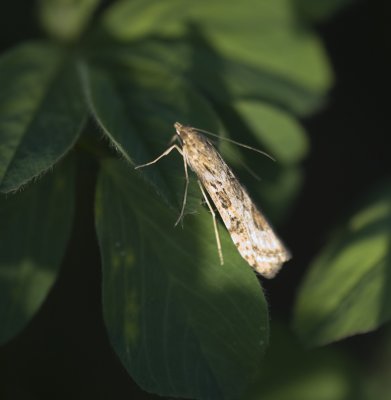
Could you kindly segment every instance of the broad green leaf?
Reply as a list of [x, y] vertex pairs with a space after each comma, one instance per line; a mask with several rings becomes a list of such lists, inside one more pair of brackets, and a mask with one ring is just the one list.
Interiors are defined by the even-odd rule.
[[297, 121], [288, 114], [280, 110], [265, 103], [257, 101], [242, 100], [234, 104], [234, 106], [251, 130], [265, 147], [266, 151], [271, 153], [276, 160], [280, 163], [288, 164], [300, 162], [308, 151], [308, 141], [304, 131]]
[[32, 179], [38, 177], [52, 167], [73, 146], [79, 135], [85, 119], [86, 111], [81, 93], [75, 68], [66, 60], [62, 51], [58, 48], [47, 44], [29, 43], [16, 48], [0, 58], [0, 191], [5, 192], [14, 191]]
[[68, 160], [55, 167], [54, 172], [48, 174], [36, 183], [28, 187], [24, 191], [11, 195], [1, 195], [0, 202], [0, 343], [4, 343], [20, 332], [32, 318], [45, 299], [57, 276], [70, 232], [72, 223], [74, 206], [74, 171], [73, 164]]
[[177, 215], [158, 199], [156, 195], [134, 171], [117, 161], [104, 163], [98, 182], [96, 202], [96, 221], [103, 266], [103, 296], [104, 318], [111, 342], [125, 367], [140, 386], [148, 391], [168, 396], [201, 399], [241, 399], [243, 392], [261, 366], [263, 353], [268, 341], [268, 319], [267, 308], [261, 288], [254, 273], [238, 253], [227, 233], [220, 227], [225, 264], [219, 265], [218, 257], [210, 214], [198, 205], [196, 214], [185, 217], [183, 229], [172, 226]]
[[[134, 40], [149, 34], [176, 37], [185, 37], [195, 43], [203, 42], [208, 47], [216, 51], [216, 60], [211, 65], [221, 64], [217, 74], [228, 74], [228, 78], [236, 83], [236, 90], [243, 90], [238, 83], [241, 79], [248, 82], [248, 71], [244, 69], [237, 79], [230, 73], [231, 67], [225, 67], [226, 61], [254, 69], [255, 86], [269, 87], [276, 86], [276, 90], [291, 97], [295, 93], [309, 96], [316, 106], [332, 83], [332, 74], [321, 44], [315, 35], [304, 24], [300, 24], [290, 0], [279, 0], [272, 2], [253, 0], [247, 0], [243, 2], [233, 2], [217, 1], [213, 2], [202, 0], [185, 4], [176, 0], [167, 1], [163, 3], [139, 0], [130, 2], [120, 1], [108, 10], [103, 21], [104, 25], [109, 32], [122, 40]], [[304, 107], [297, 112], [307, 112], [310, 108], [309, 104]], [[207, 70], [210, 63], [202, 53], [204, 59]], [[207, 84], [213, 87], [215, 82], [207, 79]], [[274, 76], [275, 84], [269, 81]]]
[[291, 334], [286, 326], [273, 323], [271, 331], [271, 344], [265, 357], [264, 367], [259, 378], [244, 398], [248, 400], [335, 400], [362, 399], [361, 394], [363, 386], [360, 381], [361, 377], [353, 361], [337, 351], [329, 348], [324, 348], [308, 351], [303, 348], [295, 337]]
[[57, 39], [68, 41], [73, 40], [80, 36], [95, 9], [99, 5], [99, 0], [80, 0], [76, 1], [72, 0], [39, 0], [39, 15], [41, 23], [47, 33]]
[[318, 345], [331, 342], [345, 337], [375, 329], [391, 318], [391, 278], [391, 254], [390, 250], [391, 236], [391, 185], [387, 183], [372, 194], [371, 198], [363, 208], [353, 216], [341, 230], [336, 234], [314, 262], [309, 271], [299, 291], [295, 312], [295, 328], [307, 345]]

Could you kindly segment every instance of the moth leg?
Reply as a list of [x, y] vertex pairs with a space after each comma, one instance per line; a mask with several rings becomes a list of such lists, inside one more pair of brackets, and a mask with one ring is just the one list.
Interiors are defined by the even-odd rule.
[[184, 211], [185, 213], [185, 208], [187, 196], [187, 190], [189, 186], [189, 175], [187, 171], [187, 163], [184, 155], [182, 149], [176, 144], [174, 144], [168, 148], [164, 153], [160, 154], [161, 155], [148, 163], [139, 165], [133, 168], [136, 169], [143, 168], [148, 166], [154, 164], [162, 158], [171, 153], [172, 150], [178, 150], [183, 159], [183, 164], [185, 168], [185, 177], [186, 179], [185, 192], [183, 196], [182, 208], [178, 218], [175, 223], [175, 226], [177, 226], [179, 222], [183, 217]]
[[183, 158], [185, 175], [185, 179], [186, 183], [185, 182], [185, 187], [182, 205], [181, 211], [179, 216], [177, 220], [174, 225], [175, 226], [183, 219], [185, 207], [187, 199], [187, 197], [189, 181], [188, 171], [186, 159], [182, 151], [181, 152]]
[[175, 149], [182, 155], [184, 164], [185, 175], [185, 179], [186, 181], [184, 194], [182, 206], [180, 214], [176, 222], [175, 221], [175, 226], [182, 220], [186, 203], [189, 181], [187, 165], [187, 163], [182, 150], [177, 144], [175, 144], [171, 146], [155, 159], [145, 164], [139, 165], [134, 168], [137, 169], [145, 167], [153, 164], [160, 160], [162, 158], [169, 154], [171, 151]]
[[224, 263], [221, 244], [218, 229], [215, 212], [214, 211], [210, 203], [202, 185], [200, 181], [198, 181], [199, 186], [210, 211], [212, 215], [214, 228], [217, 245], [218, 252], [221, 265], [225, 264]]
[[183, 157], [183, 153], [181, 148], [176, 144], [174, 144], [166, 150], [159, 156], [155, 159], [145, 164], [139, 165], [134, 168], [137, 169], [145, 167], [151, 165], [155, 163], [162, 158], [167, 155], [173, 150], [176, 149]]

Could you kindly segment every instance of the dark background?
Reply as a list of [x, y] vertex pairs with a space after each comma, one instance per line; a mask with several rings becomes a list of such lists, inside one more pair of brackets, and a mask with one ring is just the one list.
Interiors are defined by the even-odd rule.
[[[389, 2], [368, 0], [356, 2], [325, 23], [317, 24], [316, 29], [323, 40], [336, 76], [336, 85], [329, 94], [325, 107], [303, 123], [309, 133], [312, 151], [304, 164], [307, 180], [289, 220], [282, 230], [281, 235], [294, 251], [294, 260], [280, 274], [277, 280], [263, 282], [271, 308], [271, 316], [289, 323], [295, 292], [308, 264], [325, 243], [331, 230], [349, 213], [356, 201], [377, 181], [391, 175], [390, 149], [388, 137], [390, 133], [390, 45], [390, 26], [391, 7]], [[92, 160], [79, 158], [80, 171], [74, 231], [59, 277], [42, 308], [22, 333], [0, 349], [0, 399], [131, 399], [150, 399], [159, 397], [146, 394], [135, 385], [120, 363], [109, 344], [102, 320], [100, 288], [100, 267], [92, 210], [96, 166]], [[0, 47], [2, 52], [23, 40], [40, 37], [41, 33], [35, 24], [33, 3], [17, 0], [2, 9], [0, 19]], [[343, 346], [364, 364], [370, 360], [378, 332], [345, 340], [333, 346]]]

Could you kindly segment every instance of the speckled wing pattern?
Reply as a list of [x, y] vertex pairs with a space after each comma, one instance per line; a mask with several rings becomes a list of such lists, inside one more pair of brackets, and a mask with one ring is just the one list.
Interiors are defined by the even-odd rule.
[[177, 122], [175, 126], [182, 143], [183, 155], [188, 165], [195, 173], [215, 205], [234, 243], [241, 255], [258, 273], [267, 278], [273, 278], [280, 269], [283, 263], [290, 259], [290, 253], [276, 235], [268, 222], [252, 201], [248, 194], [210, 141], [194, 128], [183, 126]]

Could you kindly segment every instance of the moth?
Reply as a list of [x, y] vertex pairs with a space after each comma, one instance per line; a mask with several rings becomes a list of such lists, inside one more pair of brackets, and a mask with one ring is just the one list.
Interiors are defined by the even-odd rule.
[[189, 182], [188, 167], [196, 174], [201, 191], [212, 215], [218, 251], [221, 264], [224, 262], [215, 214], [214, 210], [208, 198], [207, 193], [218, 211], [232, 239], [240, 254], [256, 272], [267, 278], [273, 278], [281, 268], [282, 264], [290, 259], [291, 255], [282, 242], [277, 236], [264, 216], [251, 199], [246, 190], [241, 184], [208, 138], [195, 128], [183, 125], [176, 121], [174, 125], [179, 144], [174, 144], [158, 157], [150, 162], [136, 167], [141, 168], [155, 163], [175, 149], [182, 155], [183, 159], [186, 182], [181, 212], [175, 225], [183, 218]]

